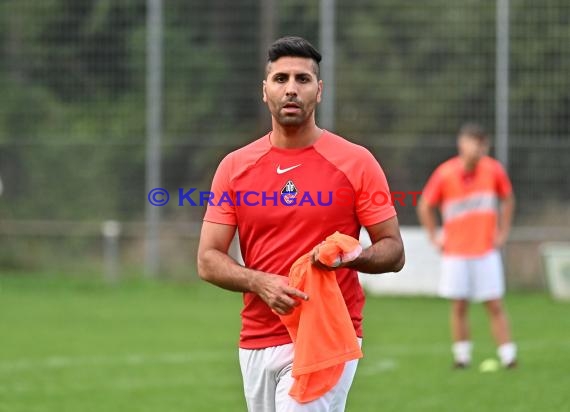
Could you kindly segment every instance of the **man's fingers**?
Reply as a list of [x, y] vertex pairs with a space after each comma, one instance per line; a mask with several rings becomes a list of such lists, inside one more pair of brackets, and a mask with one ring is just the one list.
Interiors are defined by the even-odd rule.
[[293, 309], [294, 308], [288, 307], [277, 307], [273, 309], [274, 312], [280, 315], [287, 315], [291, 313]]
[[300, 300], [287, 296], [289, 295], [285, 295], [271, 306], [273, 310], [280, 315], [286, 315], [291, 313], [295, 307], [300, 304]]
[[280, 315], [286, 315], [291, 313], [295, 307], [296, 307], [303, 301], [309, 300], [309, 296], [300, 290], [282, 283], [286, 278], [279, 276], [278, 278], [279, 284], [274, 286], [273, 292], [266, 294], [263, 299], [272, 309], [276, 313]]
[[336, 269], [337, 268], [332, 268], [328, 266], [325, 265], [325, 264], [318, 260], [315, 260], [313, 263], [314, 266], [320, 269], [327, 271], [331, 271]]
[[289, 296], [291, 296], [299, 298], [306, 301], [309, 300], [309, 296], [303, 292], [297, 289], [293, 288], [289, 288], [286, 292]]

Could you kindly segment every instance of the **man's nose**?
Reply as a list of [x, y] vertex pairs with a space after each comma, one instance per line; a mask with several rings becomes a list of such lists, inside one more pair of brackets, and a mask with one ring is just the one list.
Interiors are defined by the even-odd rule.
[[286, 91], [286, 95], [289, 96], [297, 96], [297, 86], [295, 81], [289, 81], [287, 84]]

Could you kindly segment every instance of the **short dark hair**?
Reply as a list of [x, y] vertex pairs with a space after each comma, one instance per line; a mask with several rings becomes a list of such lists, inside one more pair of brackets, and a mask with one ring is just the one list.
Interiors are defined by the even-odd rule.
[[277, 39], [268, 49], [268, 63], [274, 62], [282, 57], [299, 57], [312, 59], [315, 63], [315, 73], [319, 76], [319, 66], [322, 56], [312, 44], [304, 38], [295, 36], [288, 36]]
[[473, 137], [477, 138], [481, 140], [488, 140], [489, 136], [487, 132], [483, 126], [478, 123], [470, 122], [462, 125], [459, 130], [458, 136], [464, 135]]

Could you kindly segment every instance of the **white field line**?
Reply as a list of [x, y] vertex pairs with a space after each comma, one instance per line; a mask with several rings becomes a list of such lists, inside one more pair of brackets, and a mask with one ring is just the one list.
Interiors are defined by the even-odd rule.
[[[71, 392], [116, 391], [130, 391], [164, 388], [184, 387], [187, 388], [195, 387], [206, 384], [203, 377], [189, 373], [182, 377], [164, 376], [151, 377], [147, 376], [138, 377], [136, 376], [110, 377], [104, 381], [91, 382], [84, 380], [67, 381], [60, 383], [52, 381], [48, 381], [32, 383], [20, 381], [12, 381], [5, 385], [0, 385], [0, 394], [10, 394], [15, 395], [29, 393], [38, 393], [44, 395], [57, 395], [66, 394]], [[206, 382], [210, 387], [215, 386], [225, 386], [233, 382], [239, 382], [239, 375], [233, 376], [224, 375], [216, 377], [215, 382]]]
[[[201, 352], [182, 353], [142, 354], [130, 354], [110, 356], [108, 355], [86, 356], [52, 356], [44, 358], [25, 358], [21, 359], [0, 361], [0, 373], [5, 372], [12, 372], [33, 369], [55, 369], [79, 367], [91, 367], [122, 365], [131, 366], [140, 366], [150, 364], [178, 364], [210, 362], [228, 357], [233, 353], [230, 351], [199, 351]], [[234, 355], [237, 359], [237, 348]]]
[[[203, 377], [190, 373], [183, 377], [162, 376], [152, 377], [145, 376], [135, 377], [131, 376], [112, 377], [105, 382], [98, 382], [95, 386], [92, 382], [68, 381], [63, 384], [59, 384], [52, 381], [31, 382], [20, 375], [15, 376], [14, 372], [35, 372], [39, 369], [46, 371], [73, 368], [117, 366], [134, 367], [156, 364], [180, 365], [202, 363], [212, 363], [217, 361], [230, 362], [232, 357], [238, 360], [237, 348], [235, 352], [227, 351], [204, 351], [189, 353], [131, 354], [112, 356], [53, 356], [37, 359], [23, 359], [0, 362], [0, 394], [12, 394], [36, 392], [49, 395], [56, 395], [71, 391], [76, 392], [92, 391], [96, 389], [132, 391], [132, 390], [169, 387], [188, 387], [196, 385], [203, 381]], [[225, 380], [234, 379], [234, 376], [217, 376], [215, 384], [226, 384]]]
[[[365, 339], [362, 347], [365, 354], [368, 352], [380, 353], [387, 356], [410, 355], [438, 355], [443, 353], [448, 354], [451, 349], [451, 342], [446, 342], [438, 343], [409, 345], [405, 344], [401, 345], [389, 345], [375, 344], [367, 345]], [[519, 351], [538, 351], [558, 349], [563, 349], [570, 350], [570, 341], [562, 341], [548, 342], [539, 340], [527, 341], [520, 341], [514, 340], [518, 347]], [[481, 345], [475, 342], [473, 350], [476, 352]]]
[[[138, 354], [87, 356], [52, 356], [44, 358], [32, 358], [0, 361], [0, 393], [38, 391], [38, 385], [30, 385], [29, 380], [24, 381], [17, 379], [14, 373], [43, 370], [60, 370], [66, 368], [97, 368], [111, 366], [137, 367], [154, 364], [177, 365], [204, 363], [235, 362], [238, 356], [237, 350], [199, 351], [184, 353]], [[358, 373], [366, 376], [370, 376], [395, 370], [400, 366], [397, 358], [418, 355], [430, 355], [435, 356], [446, 355], [450, 353], [450, 342], [436, 344], [422, 345], [363, 345], [363, 349], [368, 359], [381, 356], [380, 360], [360, 365]], [[135, 379], [131, 377], [125, 378], [118, 378], [109, 383], [108, 387], [118, 389], [130, 389], [154, 387], [186, 385], [195, 384], [199, 379], [193, 375], [182, 380], [154, 379], [143, 378]], [[537, 340], [517, 342], [520, 352], [531, 352], [549, 350], [570, 350], [570, 341], [548, 342]], [[74, 382], [71, 389], [79, 391], [92, 389], [92, 385], [84, 385]], [[41, 385], [44, 391], [52, 393], [59, 392], [63, 387], [48, 387]]]
[[[79, 367], [94, 367], [119, 365], [132, 366], [141, 366], [151, 364], [175, 364], [200, 363], [232, 359], [237, 359], [237, 348], [230, 350], [184, 352], [179, 353], [138, 354], [81, 356], [51, 356], [43, 358], [24, 358], [12, 360], [0, 360], [0, 373], [34, 369], [57, 369]], [[449, 341], [435, 344], [415, 345], [404, 344], [398, 345], [367, 344], [364, 339], [363, 349], [364, 353], [379, 353], [386, 357], [404, 355], [436, 355], [449, 353], [451, 344]], [[552, 350], [559, 349], [570, 349], [570, 341], [564, 341], [548, 342], [536, 340], [534, 341], [516, 341], [520, 351]], [[477, 344], [473, 349], [477, 351]]]
[[358, 375], [365, 376], [370, 376], [391, 371], [398, 368], [398, 362], [394, 359], [390, 358], [386, 358], [371, 364], [363, 365], [359, 365], [357, 372]]

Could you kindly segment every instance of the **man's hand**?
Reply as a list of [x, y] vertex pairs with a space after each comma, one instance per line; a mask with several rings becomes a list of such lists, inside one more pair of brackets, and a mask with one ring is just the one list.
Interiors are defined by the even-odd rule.
[[502, 248], [506, 242], [508, 237], [508, 233], [505, 233], [501, 231], [499, 231], [495, 239], [495, 247], [498, 249]]
[[319, 252], [320, 246], [325, 242], [321, 242], [321, 243], [313, 248], [311, 254], [311, 263], [320, 269], [328, 271], [333, 271], [336, 269], [344, 267], [348, 267], [352, 261], [359, 256], [355, 256], [348, 260], [343, 260], [340, 256], [335, 260], [331, 266], [328, 266], [319, 260]]
[[430, 240], [430, 241], [439, 252], [443, 251], [444, 244], [442, 236], [439, 234], [434, 234], [429, 236]]
[[260, 296], [263, 301], [275, 312], [280, 315], [286, 315], [292, 312], [294, 308], [300, 304], [302, 300], [308, 300], [309, 296], [301, 291], [288, 285], [288, 277], [267, 273], [259, 273], [255, 278], [252, 288], [253, 291]]

